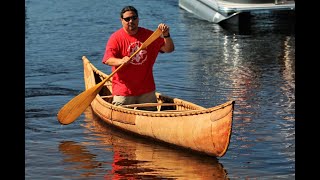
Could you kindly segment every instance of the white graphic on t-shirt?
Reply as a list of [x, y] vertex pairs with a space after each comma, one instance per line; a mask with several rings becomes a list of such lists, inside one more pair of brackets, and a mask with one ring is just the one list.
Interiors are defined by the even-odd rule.
[[[148, 50], [144, 49], [139, 52], [133, 57], [132, 58], [130, 62], [131, 64], [136, 65], [140, 65], [144, 63], [147, 59], [147, 51]], [[139, 49], [139, 48], [142, 44], [141, 42], [137, 41], [138, 42], [131, 43], [128, 48], [128, 52], [130, 53], [130, 56]]]

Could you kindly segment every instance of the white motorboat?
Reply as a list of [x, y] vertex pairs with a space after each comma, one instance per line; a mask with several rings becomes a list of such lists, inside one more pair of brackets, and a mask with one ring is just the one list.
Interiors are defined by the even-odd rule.
[[234, 24], [237, 24], [239, 15], [243, 13], [249, 13], [255, 11], [295, 11], [295, 0], [179, 0], [179, 7], [193, 14], [199, 18], [211, 22], [215, 23], [219, 23], [223, 21], [229, 21]]

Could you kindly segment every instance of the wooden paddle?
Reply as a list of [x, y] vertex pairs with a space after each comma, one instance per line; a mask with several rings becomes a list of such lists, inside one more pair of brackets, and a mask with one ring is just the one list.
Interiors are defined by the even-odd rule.
[[[91, 103], [102, 88], [105, 83], [118, 71], [122, 68], [125, 63], [123, 63], [105, 79], [96, 85], [86, 90], [72, 99], [66, 104], [61, 108], [57, 115], [57, 117], [60, 123], [64, 125], [70, 124], [78, 118]], [[130, 60], [141, 50], [145, 48], [158, 38], [162, 33], [162, 31], [161, 30], [157, 28], [149, 38], [142, 44], [140, 48], [131, 55], [129, 60]]]

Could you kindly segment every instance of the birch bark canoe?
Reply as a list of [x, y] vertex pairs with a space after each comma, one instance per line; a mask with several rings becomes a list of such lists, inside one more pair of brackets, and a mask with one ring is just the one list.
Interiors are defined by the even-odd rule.
[[[156, 91], [158, 103], [130, 104], [131, 105], [116, 106], [112, 104], [112, 84], [111, 80], [106, 82], [103, 87], [91, 103], [91, 107], [94, 113], [100, 117], [100, 119], [108, 124], [128, 132], [157, 141], [176, 146], [196, 153], [205, 154], [211, 156], [220, 157], [224, 156], [227, 151], [230, 141], [232, 130], [234, 107], [235, 101], [231, 100], [224, 103], [207, 108], [201, 106], [176, 97], [171, 97]], [[99, 70], [83, 55], [84, 78], [85, 88], [88, 89], [94, 86], [109, 76], [107, 74]], [[149, 107], [156, 106], [158, 111], [149, 111], [138, 109], [142, 107]]]

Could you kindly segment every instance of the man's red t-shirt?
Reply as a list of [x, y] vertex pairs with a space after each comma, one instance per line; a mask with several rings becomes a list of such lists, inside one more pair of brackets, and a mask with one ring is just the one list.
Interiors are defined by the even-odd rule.
[[[138, 53], [126, 64], [116, 73], [112, 76], [112, 90], [113, 95], [128, 96], [135, 96], [150, 92], [155, 90], [155, 84], [153, 74], [153, 66], [160, 51], [160, 49], [164, 42], [163, 38], [160, 37]], [[142, 44], [153, 32], [153, 31], [140, 27], [139, 28], [138, 33], [131, 36], [126, 33], [122, 28], [117, 31], [111, 35], [107, 44], [104, 56], [101, 62], [105, 63], [110, 57], [121, 58], [125, 56], [131, 56]], [[119, 67], [112, 66], [112, 71]]]

